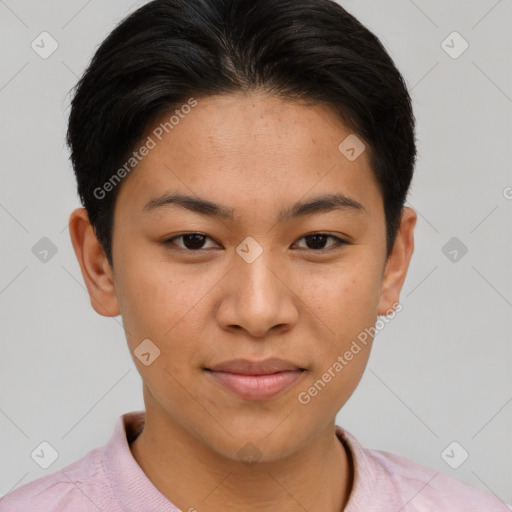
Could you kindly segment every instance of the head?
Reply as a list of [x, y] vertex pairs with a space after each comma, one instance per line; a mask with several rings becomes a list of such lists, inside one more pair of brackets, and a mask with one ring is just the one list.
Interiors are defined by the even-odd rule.
[[[357, 386], [369, 357], [373, 334], [354, 349], [354, 341], [397, 306], [413, 248], [414, 210], [404, 207], [413, 172], [416, 153], [412, 107], [404, 81], [378, 39], [340, 6], [330, 0], [156, 0], [143, 6], [118, 25], [97, 50], [73, 97], [67, 138], [83, 207], [74, 211], [70, 219], [70, 235], [95, 311], [104, 316], [122, 315], [128, 344], [143, 381], [147, 412], [203, 442], [217, 453], [232, 459], [246, 442], [253, 441], [268, 460], [291, 452], [329, 424]], [[291, 361], [303, 370], [297, 383], [277, 396], [262, 400], [244, 399], [212, 382], [208, 369], [230, 359], [262, 360], [273, 357]], [[145, 365], [136, 353], [144, 339], [151, 354], [151, 364]], [[353, 355], [339, 371], [340, 360], [349, 350]]]

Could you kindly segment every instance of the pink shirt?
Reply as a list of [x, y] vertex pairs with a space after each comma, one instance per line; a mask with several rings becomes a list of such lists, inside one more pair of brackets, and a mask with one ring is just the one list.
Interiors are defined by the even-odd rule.
[[[0, 500], [0, 512], [180, 512], [150, 481], [132, 456], [129, 445], [139, 433], [144, 419], [144, 411], [133, 411], [120, 416], [110, 439], [104, 446], [93, 449], [82, 458], [58, 471], [28, 483], [16, 489]], [[351, 454], [355, 469], [354, 482], [346, 512], [510, 512], [511, 508], [491, 493], [466, 485], [451, 477], [392, 453], [365, 448], [348, 432], [337, 425], [337, 436]]]

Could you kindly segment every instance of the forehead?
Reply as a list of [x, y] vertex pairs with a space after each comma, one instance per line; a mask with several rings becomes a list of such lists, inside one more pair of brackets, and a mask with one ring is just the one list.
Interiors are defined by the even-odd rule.
[[[355, 199], [371, 212], [380, 196], [369, 161], [369, 152], [365, 148], [357, 158], [348, 158], [344, 141], [351, 141], [355, 135], [326, 105], [310, 105], [259, 94], [237, 94], [196, 98], [196, 106], [163, 114], [144, 137], [142, 143], [151, 138], [153, 147], [125, 180], [117, 201], [129, 200], [129, 204], [141, 211], [147, 202], [165, 192], [177, 191], [210, 199], [233, 208], [245, 204], [252, 208], [274, 207], [282, 212], [284, 204], [294, 202], [310, 194], [316, 196], [337, 191]], [[358, 138], [360, 145], [355, 149], [359, 152], [363, 146], [362, 139]]]

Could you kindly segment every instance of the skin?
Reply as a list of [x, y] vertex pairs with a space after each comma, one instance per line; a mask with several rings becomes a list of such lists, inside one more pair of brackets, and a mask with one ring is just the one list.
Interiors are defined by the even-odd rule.
[[[417, 218], [414, 209], [404, 208], [401, 227], [390, 256], [386, 261], [384, 204], [365, 152], [351, 162], [337, 148], [351, 132], [327, 106], [309, 106], [256, 93], [198, 98], [198, 105], [158, 143], [123, 182], [115, 205], [113, 239], [113, 270], [109, 264], [82, 207], [75, 210], [70, 216], [70, 235], [94, 309], [103, 316], [122, 315], [129, 347], [142, 380], [146, 412], [145, 429], [130, 447], [136, 461], [161, 493], [183, 510], [220, 511], [342, 511], [352, 489], [353, 471], [346, 449], [335, 435], [335, 417], [360, 382], [371, 350], [372, 340], [307, 404], [298, 402], [298, 394], [309, 389], [365, 329], [375, 325], [378, 314], [390, 314], [400, 295], [414, 247], [413, 233]], [[233, 358], [263, 359], [279, 356], [307, 369], [293, 387], [268, 400], [244, 400], [216, 383], [203, 369]], [[277, 222], [278, 212], [285, 206], [337, 191], [360, 201], [365, 213], [344, 209]], [[143, 213], [145, 203], [169, 190], [212, 200], [236, 211], [233, 221], [209, 217], [172, 205]], [[147, 367], [132, 352], [148, 337], [161, 351], [159, 356]], [[254, 262], [248, 264], [235, 250], [250, 235], [264, 250]], [[256, 447], [261, 458], [254, 464], [244, 464], [236, 453], [249, 442]], [[351, 244], [337, 246], [335, 239], [325, 238], [323, 244], [303, 238], [316, 232], [337, 236]], [[209, 237], [194, 246], [182, 238], [169, 239], [185, 233], [201, 233]]]

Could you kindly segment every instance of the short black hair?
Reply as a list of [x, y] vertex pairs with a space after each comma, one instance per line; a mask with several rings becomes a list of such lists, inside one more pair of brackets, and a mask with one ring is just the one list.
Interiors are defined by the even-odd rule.
[[105, 195], [103, 187], [130, 157], [142, 138], [159, 118], [195, 98], [238, 92], [261, 91], [280, 98], [328, 105], [350, 130], [364, 141], [370, 156], [371, 166], [383, 198], [386, 222], [386, 259], [391, 253], [397, 234], [416, 159], [415, 122], [410, 96], [403, 78], [378, 38], [334, 0], [154, 0], [144, 5], [122, 20], [101, 44], [78, 83], [71, 104], [67, 137], [80, 198], [109, 262], [113, 266], [112, 244], [114, 204], [122, 182]]

